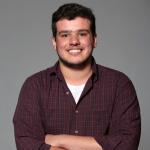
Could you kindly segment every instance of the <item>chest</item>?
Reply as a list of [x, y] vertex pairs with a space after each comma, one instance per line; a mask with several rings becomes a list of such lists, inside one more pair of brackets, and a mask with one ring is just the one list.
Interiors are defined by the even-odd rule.
[[97, 86], [93, 87], [92, 85], [90, 88], [85, 87], [82, 93], [78, 103], [76, 104], [74, 99], [69, 89], [59, 84], [57, 87], [52, 86], [50, 89], [45, 89], [44, 92], [41, 97], [41, 113], [43, 120], [43, 124], [45, 128], [45, 132], [47, 133], [56, 134], [73, 134], [88, 135], [93, 136], [96, 134], [104, 134], [108, 128], [111, 117], [111, 113], [113, 108], [113, 104], [114, 94], [110, 93], [112, 91], [108, 88], [109, 89], [104, 89], [103, 87]]

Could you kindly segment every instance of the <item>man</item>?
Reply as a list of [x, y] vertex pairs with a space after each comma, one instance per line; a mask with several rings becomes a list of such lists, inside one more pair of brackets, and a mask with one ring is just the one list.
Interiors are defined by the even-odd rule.
[[33, 75], [26, 80], [21, 90], [17, 106], [14, 117], [14, 125], [17, 150], [137, 150], [140, 137], [140, 127], [141, 123], [140, 118], [140, 109], [135, 90], [132, 83], [127, 76], [120, 72], [97, 64], [96, 63], [92, 55], [93, 50], [96, 46], [96, 40], [95, 17], [90, 9], [81, 5], [73, 3], [62, 5], [53, 15], [52, 19], [53, 45], [59, 57], [59, 61], [52, 67]]

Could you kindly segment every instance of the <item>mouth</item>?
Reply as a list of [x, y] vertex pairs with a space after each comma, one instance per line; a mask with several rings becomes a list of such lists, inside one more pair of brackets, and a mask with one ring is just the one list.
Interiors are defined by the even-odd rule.
[[73, 49], [69, 49], [68, 52], [73, 55], [77, 55], [81, 53], [83, 49], [79, 48], [75, 48], [77, 49], [74, 48]]

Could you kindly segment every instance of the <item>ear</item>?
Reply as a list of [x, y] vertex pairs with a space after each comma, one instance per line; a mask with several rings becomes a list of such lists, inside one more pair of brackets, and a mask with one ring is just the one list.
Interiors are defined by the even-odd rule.
[[53, 36], [52, 41], [53, 47], [56, 51], [56, 40]]
[[97, 36], [94, 36], [93, 43], [93, 48], [96, 48], [97, 44]]

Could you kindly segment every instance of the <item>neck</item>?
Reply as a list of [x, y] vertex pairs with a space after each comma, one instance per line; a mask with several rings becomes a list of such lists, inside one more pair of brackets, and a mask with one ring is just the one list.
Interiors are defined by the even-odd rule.
[[66, 82], [71, 84], [74, 85], [78, 85], [85, 84], [91, 75], [92, 74], [91, 61], [89, 61], [84, 67], [80, 68], [73, 68], [66, 66], [61, 62], [60, 63], [60, 68], [62, 73], [64, 77]]

